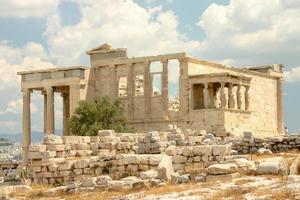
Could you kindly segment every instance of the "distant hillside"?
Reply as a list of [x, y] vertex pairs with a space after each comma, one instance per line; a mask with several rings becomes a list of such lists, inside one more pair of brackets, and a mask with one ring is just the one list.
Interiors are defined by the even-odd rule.
[[[6, 139], [12, 142], [17, 143], [22, 143], [22, 133], [13, 134], [5, 133], [0, 133], [0, 138]], [[43, 142], [44, 134], [43, 132], [42, 132], [35, 131], [31, 133], [31, 143], [39, 143]], [[62, 136], [61, 130], [56, 130], [56, 135]]]

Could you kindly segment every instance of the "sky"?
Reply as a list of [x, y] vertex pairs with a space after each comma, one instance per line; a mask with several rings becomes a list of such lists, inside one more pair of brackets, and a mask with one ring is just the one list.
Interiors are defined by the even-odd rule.
[[[258, 0], [158, 0], [0, 0], [0, 95], [0, 133], [20, 133], [22, 124], [22, 98], [20, 86], [20, 77], [16, 76], [17, 71], [54, 67], [57, 66], [62, 67], [76, 65], [90, 66], [89, 59], [85, 52], [104, 43], [109, 43], [114, 47], [122, 47], [128, 49], [129, 56], [141, 56], [181, 52], [186, 52], [192, 56], [238, 67], [271, 64], [284, 64], [284, 105], [285, 123], [290, 131], [296, 131], [300, 129], [300, 110], [298, 105], [300, 98], [300, 0], [270, 0], [266, 1]], [[32, 131], [43, 131], [43, 99], [41, 93], [35, 92], [32, 95], [31, 111], [32, 115]], [[56, 94], [56, 128], [61, 130], [62, 112], [62, 105], [61, 98]]]

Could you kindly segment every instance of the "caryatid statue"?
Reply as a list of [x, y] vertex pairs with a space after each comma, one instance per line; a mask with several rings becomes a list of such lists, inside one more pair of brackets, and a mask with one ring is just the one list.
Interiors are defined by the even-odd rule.
[[210, 104], [210, 98], [208, 88], [208, 84], [206, 83], [205, 82], [203, 91], [204, 101], [204, 108], [209, 108]]

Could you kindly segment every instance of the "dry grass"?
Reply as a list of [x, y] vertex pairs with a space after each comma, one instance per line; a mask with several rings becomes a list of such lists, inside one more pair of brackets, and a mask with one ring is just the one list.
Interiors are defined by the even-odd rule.
[[244, 199], [244, 195], [252, 191], [249, 189], [238, 187], [234, 187], [224, 190], [220, 191], [214, 194], [211, 198], [213, 200], [217, 200], [225, 198], [229, 198], [236, 200], [242, 200]]
[[257, 181], [253, 179], [239, 179], [233, 182], [235, 183], [233, 184], [237, 185], [241, 185], [252, 182], [253, 182]]

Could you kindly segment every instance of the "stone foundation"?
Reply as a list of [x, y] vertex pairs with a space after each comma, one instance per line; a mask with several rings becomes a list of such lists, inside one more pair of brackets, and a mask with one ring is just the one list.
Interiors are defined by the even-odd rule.
[[169, 133], [150, 132], [146, 134], [119, 134], [109, 130], [107, 131], [100, 131], [98, 136], [67, 136], [59, 137], [52, 135], [46, 136], [43, 144], [30, 146], [29, 156], [32, 166], [34, 183], [45, 183], [50, 184], [74, 181], [80, 181], [90, 177], [106, 174], [110, 176], [114, 179], [120, 179], [129, 176], [140, 176], [140, 173], [152, 169], [156, 170], [164, 155], [172, 156], [172, 161], [175, 172], [184, 173], [200, 173], [208, 166], [223, 161], [230, 155], [231, 149], [231, 145], [199, 145], [196, 139], [191, 136], [185, 135], [180, 131], [172, 131]]

